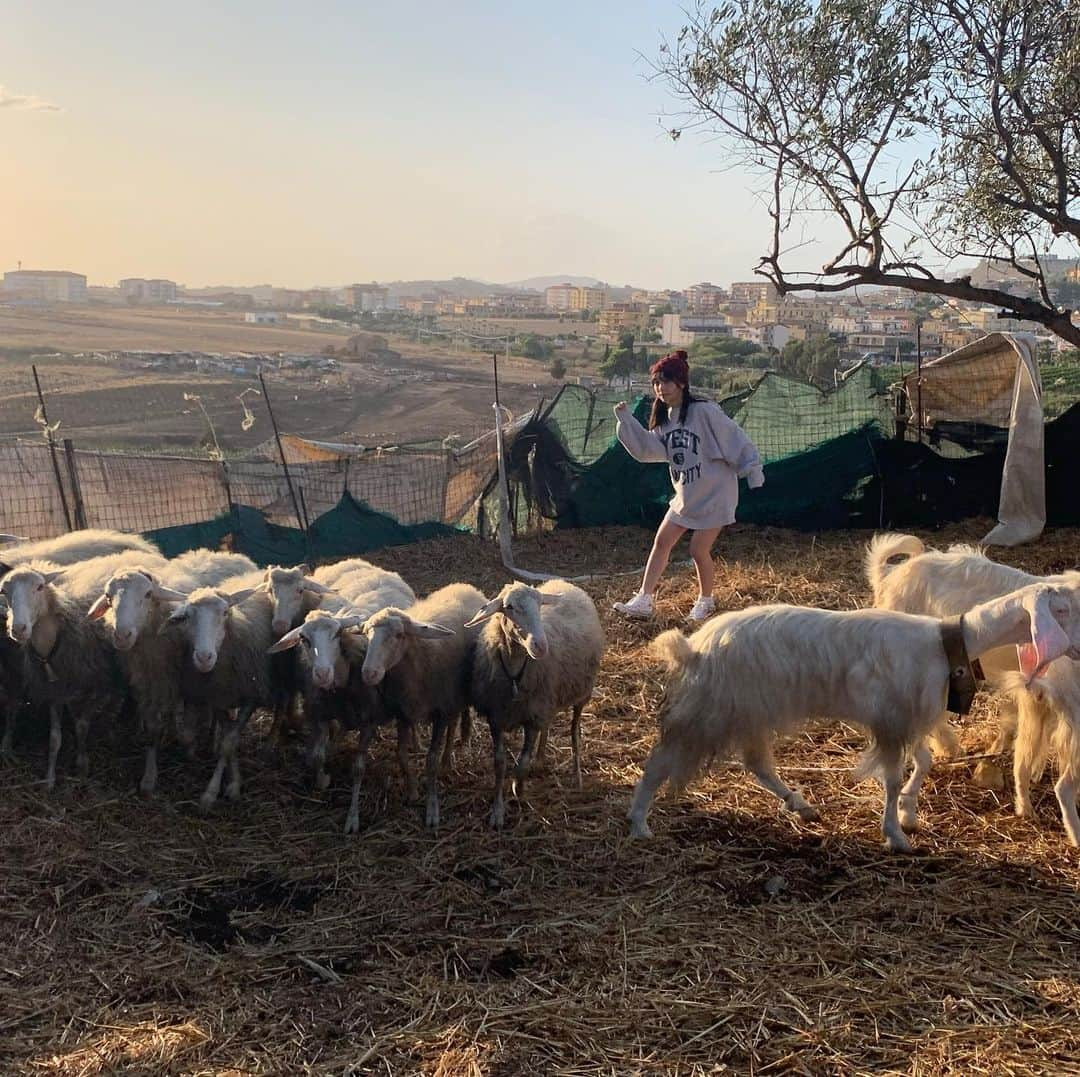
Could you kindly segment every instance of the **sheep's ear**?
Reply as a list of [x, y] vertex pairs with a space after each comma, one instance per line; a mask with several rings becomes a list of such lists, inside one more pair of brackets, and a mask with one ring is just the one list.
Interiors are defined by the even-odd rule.
[[298, 645], [301, 639], [302, 625], [288, 632], [269, 648], [267, 653], [278, 653], [294, 647]]
[[1072, 646], [1072, 641], [1059, 622], [1052, 607], [1055, 601], [1060, 605], [1063, 594], [1056, 589], [1048, 587], [1037, 587], [1028, 590], [1023, 597], [1022, 602], [1030, 617], [1031, 642], [1018, 645], [1017, 650], [1019, 668], [1028, 683], [1041, 673], [1050, 662], [1068, 652]]
[[438, 624], [407, 620], [405, 627], [406, 634], [423, 639], [438, 639], [451, 637], [456, 634], [454, 629]]
[[363, 628], [366, 619], [361, 615], [348, 615], [337, 618], [338, 624], [342, 630], [357, 628]]
[[249, 588], [233, 593], [228, 593], [224, 595], [227, 601], [229, 608], [233, 607], [244, 601], [259, 590], [259, 588]]
[[169, 617], [162, 623], [159, 629], [159, 635], [170, 627], [185, 621], [188, 617], [190, 610], [190, 606], [186, 601], [177, 606], [171, 613]]
[[6, 575], [8, 572], [12, 571], [13, 567], [12, 565], [4, 561], [0, 561], [0, 576]]
[[187, 594], [170, 588], [154, 581], [152, 592], [153, 597], [158, 601], [167, 602], [182, 602], [187, 600]]
[[501, 611], [502, 607], [502, 602], [501, 595], [489, 601], [466, 622], [463, 627], [468, 628], [473, 627]]
[[333, 593], [333, 589], [326, 586], [306, 576], [305, 576], [301, 583], [302, 589], [312, 593], [321, 595]]
[[87, 618], [90, 620], [98, 620], [105, 616], [106, 613], [111, 606], [111, 597], [107, 594], [102, 594], [90, 607], [87, 612]]
[[548, 593], [549, 592], [538, 592], [541, 605], [554, 605], [559, 603], [561, 599], [560, 595]]
[[44, 582], [50, 585], [59, 579], [63, 575], [63, 570], [57, 570], [52, 572], [42, 573], [42, 575]]
[[305, 561], [294, 566], [293, 567], [295, 571], [300, 571], [304, 576], [308, 576], [313, 570], [313, 566]]

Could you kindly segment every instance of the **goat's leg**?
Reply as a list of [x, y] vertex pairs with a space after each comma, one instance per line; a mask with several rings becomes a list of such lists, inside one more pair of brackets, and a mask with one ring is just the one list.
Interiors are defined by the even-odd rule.
[[[584, 704], [576, 704], [573, 708], [571, 724], [572, 762], [573, 774], [577, 790], [581, 791], [583, 787], [581, 764], [581, 747], [580, 740], [581, 720]], [[547, 729], [545, 726], [544, 734], [546, 738]]]
[[492, 738], [494, 769], [494, 796], [492, 808], [489, 818], [489, 822], [492, 827], [498, 829], [504, 825], [505, 819], [504, 785], [507, 766], [507, 755], [504, 734], [501, 728], [492, 719], [489, 723]]
[[915, 764], [911, 774], [900, 792], [898, 808], [900, 825], [908, 833], [918, 830], [918, 798], [921, 787], [933, 763], [932, 753], [926, 742], [922, 741], [912, 751]]
[[1015, 814], [1022, 818], [1036, 818], [1036, 812], [1030, 798], [1030, 788], [1033, 771], [1041, 768], [1041, 758], [1044, 754], [1044, 712], [1026, 691], [1017, 698], [1017, 725], [1014, 746], [1014, 796]]
[[885, 794], [885, 801], [881, 825], [887, 848], [894, 852], [911, 852], [911, 846], [900, 824], [898, 808], [903, 778], [902, 752], [899, 746], [883, 745], [879, 742], [877, 750], [881, 776]]
[[627, 817], [631, 824], [631, 838], [652, 838], [652, 832], [647, 823], [647, 817], [655, 794], [671, 774], [674, 762], [674, 751], [672, 745], [661, 741], [652, 751], [645, 765], [642, 776], [637, 785]]
[[417, 741], [417, 732], [415, 726], [407, 720], [399, 717], [397, 721], [397, 756], [399, 764], [406, 786], [406, 798], [410, 803], [416, 801], [418, 797], [418, 785], [416, 777], [412, 769], [409, 756], [410, 747]]
[[1069, 842], [1075, 846], [1080, 846], [1080, 816], [1077, 811], [1078, 779], [1080, 775], [1080, 733], [1070, 724], [1062, 732], [1059, 763], [1060, 775], [1055, 788], [1063, 823]]
[[45, 781], [46, 788], [50, 790], [55, 787], [56, 779], [56, 765], [62, 743], [62, 713], [60, 705], [52, 704], [49, 708], [50, 729], [49, 738], [49, 748], [47, 770]]
[[775, 763], [771, 746], [765, 739], [744, 745], [743, 758], [745, 767], [750, 771], [761, 786], [782, 801], [786, 810], [798, 814], [802, 820], [810, 822], [819, 820], [818, 810], [810, 805], [797, 790], [792, 789], [780, 779], [775, 769]]
[[438, 781], [440, 758], [444, 737], [448, 740], [447, 733], [448, 721], [445, 715], [437, 711], [432, 717], [431, 737], [427, 755], [426, 766], [427, 800], [425, 822], [428, 827], [438, 827], [440, 820], [440, 815]]
[[345, 823], [344, 830], [345, 834], [357, 833], [359, 829], [359, 798], [362, 781], [366, 770], [368, 751], [374, 732], [373, 726], [366, 724], [359, 729], [357, 750], [352, 763], [352, 785], [350, 806]]

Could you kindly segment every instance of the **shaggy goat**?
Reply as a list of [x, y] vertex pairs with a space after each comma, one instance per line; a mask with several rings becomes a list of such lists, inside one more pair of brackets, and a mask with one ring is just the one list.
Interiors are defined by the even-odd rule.
[[[965, 545], [952, 546], [947, 552], [928, 550], [916, 536], [884, 533], [871, 540], [866, 554], [866, 574], [874, 595], [874, 604], [880, 608], [937, 616], [963, 615], [971, 606], [1033, 584], [1070, 585], [1080, 584], [1080, 571], [1041, 577], [992, 561], [979, 549]], [[1029, 789], [1033, 771], [1041, 769], [1051, 739], [1056, 743], [1060, 773], [1055, 789], [1066, 833], [1072, 845], [1080, 845], [1080, 815], [1077, 811], [1077, 795], [1080, 790], [1080, 670], [1067, 661], [1057, 662], [1045, 675], [1056, 687], [1049, 693], [1027, 691], [1022, 683], [1009, 675], [1018, 671], [1016, 651], [1010, 647], [989, 652], [980, 661], [988, 682], [1009, 692], [1014, 709], [1003, 715], [999, 735], [989, 750], [993, 755], [1005, 750], [1014, 731], [1016, 735], [1014, 758], [1014, 803], [1017, 816], [1035, 817]], [[930, 755], [923, 745], [914, 749], [915, 769], [905, 787], [901, 803], [902, 815], [913, 793], [917, 793], [930, 763]], [[891, 557], [907, 557], [899, 564], [889, 564]]]
[[472, 585], [457, 583], [437, 590], [407, 610], [388, 606], [371, 615], [359, 628], [368, 641], [361, 669], [362, 681], [371, 688], [381, 684], [385, 706], [409, 724], [431, 723], [431, 735], [426, 763], [427, 796], [426, 825], [437, 826], [440, 820], [438, 773], [443, 738], [462, 717], [468, 706], [468, 683], [470, 655], [477, 631], [465, 624], [486, 601], [484, 595]]
[[592, 599], [581, 588], [562, 580], [551, 580], [536, 588], [519, 582], [508, 584], [470, 620], [470, 626], [487, 620], [474, 649], [470, 699], [477, 713], [488, 720], [493, 745], [495, 782], [490, 824], [499, 829], [505, 822], [503, 789], [507, 764], [504, 737], [508, 731], [524, 725], [523, 746], [515, 768], [515, 791], [520, 798], [538, 735], [543, 739], [556, 712], [572, 707], [571, 735], [574, 779], [581, 789], [580, 724], [582, 710], [591, 697], [605, 643], [604, 633]]
[[[855, 721], [869, 730], [874, 741], [861, 769], [879, 772], [886, 792], [882, 828], [889, 850], [910, 850], [897, 813], [905, 748], [923, 741], [941, 719], [951, 670], [942, 641], [941, 621], [933, 618], [872, 609], [843, 612], [775, 605], [750, 608], [714, 618], [688, 638], [674, 629], [656, 639], [654, 648], [673, 674], [664, 703], [660, 740], [649, 757], [629, 811], [634, 836], [648, 836], [647, 813], [656, 790], [666, 779], [681, 787], [716, 755], [734, 750], [760, 783], [806, 820], [816, 818], [816, 811], [776, 775], [772, 752], [772, 733], [798, 727], [810, 717]], [[1020, 644], [1020, 665], [1027, 682], [1044, 674], [1048, 662], [1060, 656], [1080, 657], [1080, 588], [1036, 585], [971, 609], [962, 621], [963, 641], [970, 659], [1007, 644]]]

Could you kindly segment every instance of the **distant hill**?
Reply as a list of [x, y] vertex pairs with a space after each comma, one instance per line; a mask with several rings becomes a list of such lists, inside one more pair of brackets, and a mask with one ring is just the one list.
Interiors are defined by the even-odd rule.
[[559, 276], [539, 276], [517, 281], [507, 282], [502, 287], [542, 291], [548, 287], [567, 283], [575, 286], [588, 287], [602, 286], [604, 283], [593, 277], [569, 275]]
[[480, 297], [490, 294], [492, 290], [501, 286], [462, 277], [457, 277], [446, 280], [421, 280], [381, 282], [389, 291], [392, 296], [420, 296], [426, 294], [442, 292], [463, 297]]

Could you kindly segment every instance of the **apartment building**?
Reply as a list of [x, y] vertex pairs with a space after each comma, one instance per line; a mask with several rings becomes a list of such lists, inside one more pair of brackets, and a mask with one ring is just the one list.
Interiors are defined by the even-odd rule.
[[699, 315], [713, 315], [718, 313], [721, 304], [728, 299], [728, 292], [721, 287], [708, 282], [703, 282], [690, 287], [685, 290], [686, 308], [689, 313]]
[[163, 279], [127, 278], [119, 281], [119, 287], [121, 294], [125, 299], [142, 303], [164, 303], [176, 301], [177, 296], [177, 286], [174, 281]]
[[74, 303], [85, 303], [87, 299], [87, 279], [85, 275], [66, 271], [34, 270], [5, 271], [1, 290], [10, 297], [39, 302]]

